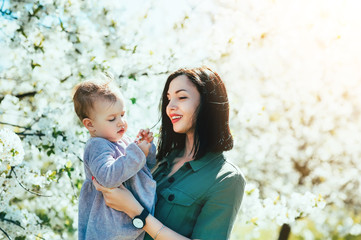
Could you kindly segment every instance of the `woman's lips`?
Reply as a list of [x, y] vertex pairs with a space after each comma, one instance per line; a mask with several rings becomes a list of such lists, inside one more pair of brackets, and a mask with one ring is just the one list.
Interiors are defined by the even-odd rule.
[[175, 123], [179, 121], [182, 117], [181, 115], [170, 115], [171, 122], [174, 124]]
[[171, 120], [173, 124], [179, 121], [181, 118], [177, 118], [175, 119], [171, 119]]

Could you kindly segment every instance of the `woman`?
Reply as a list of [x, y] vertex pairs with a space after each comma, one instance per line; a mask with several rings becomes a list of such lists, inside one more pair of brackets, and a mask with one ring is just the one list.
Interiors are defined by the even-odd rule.
[[158, 164], [152, 174], [157, 183], [157, 193], [158, 199], [154, 216], [148, 214], [131, 193], [125, 188], [109, 189], [102, 187], [94, 180], [94, 184], [98, 191], [102, 191], [107, 205], [117, 210], [125, 212], [147, 232], [145, 239], [167, 240], [172, 239], [212, 239], [217, 240], [228, 239], [243, 196], [245, 181], [239, 170], [226, 160], [222, 152], [233, 148], [233, 140], [229, 127], [229, 104], [225, 87], [218, 74], [205, 67], [190, 69], [181, 69], [171, 74], [166, 81], [161, 100], [162, 122], [160, 133], [157, 157]]

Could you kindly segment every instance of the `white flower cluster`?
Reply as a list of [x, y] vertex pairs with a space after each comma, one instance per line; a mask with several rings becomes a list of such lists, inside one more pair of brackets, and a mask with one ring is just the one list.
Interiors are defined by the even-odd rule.
[[281, 226], [283, 224], [287, 223], [289, 224], [294, 222], [300, 218], [306, 217], [311, 214], [324, 208], [326, 204], [325, 200], [323, 199], [321, 195], [317, 196], [309, 192], [303, 194], [294, 192], [289, 196], [278, 196], [271, 198], [261, 199], [259, 191], [255, 184], [249, 183], [246, 187], [244, 200], [242, 204], [241, 216], [241, 220], [246, 223], [251, 223], [260, 228], [267, 228], [270, 220]]
[[11, 166], [16, 166], [20, 164], [23, 160], [24, 156], [24, 151], [21, 140], [20, 139], [15, 133], [10, 130], [6, 128], [2, 128], [4, 129], [0, 129], [0, 173], [4, 172], [6, 170], [10, 170]]
[[[25, 209], [19, 209], [17, 206], [1, 205], [0, 210], [2, 214], [2, 221], [1, 228], [10, 236], [27, 236], [27, 239], [33, 239], [35, 240], [37, 236], [41, 236], [41, 232], [40, 228], [38, 224], [36, 224], [40, 219], [34, 214]], [[6, 239], [5, 237], [1, 239]]]
[[[124, 3], [117, 1], [44, 0], [40, 1], [5, 1], [2, 11], [11, 10], [11, 16], [0, 15], [0, 47], [3, 51], [0, 57], [0, 121], [2, 125], [10, 124], [22, 139], [25, 155], [17, 137], [5, 130], [0, 135], [0, 148], [7, 157], [0, 160], [0, 218], [14, 221], [31, 220], [19, 223], [24, 229], [6, 220], [1, 225], [11, 237], [28, 235], [30, 239], [38, 236], [47, 239], [77, 239], [77, 199], [83, 179], [82, 150], [89, 135], [75, 116], [71, 99], [71, 91], [75, 84], [105, 71], [113, 73], [125, 96], [130, 137], [135, 136], [138, 129], [155, 125], [159, 115], [157, 106], [167, 74], [181, 67], [207, 65], [215, 69], [226, 83], [231, 106], [230, 123], [235, 142], [234, 149], [227, 155], [242, 169], [248, 183], [238, 224], [254, 227], [254, 238], [263, 229], [276, 229], [279, 225], [289, 224], [293, 233], [311, 240], [315, 230], [325, 238], [332, 238], [331, 234], [348, 235], [360, 235], [361, 167], [357, 162], [360, 158], [361, 106], [359, 78], [360, 54], [358, 50], [361, 37], [355, 29], [360, 29], [360, 18], [353, 1], [273, 1], [269, 0], [253, 1], [193, 1], [183, 0], [175, 2], [152, 0], [146, 2], [139, 0]], [[316, 226], [311, 231], [303, 219], [312, 222]], [[157, 132], [159, 124], [152, 129]]]
[[0, 195], [0, 221], [2, 222], [1, 227], [9, 236], [29, 236], [34, 235], [28, 239], [35, 239], [35, 232], [40, 233], [39, 219], [36, 214], [11, 203], [12, 200], [25, 197], [24, 191], [30, 191], [26, 187], [35, 185], [40, 186], [44, 186], [44, 178], [35, 173], [23, 164], [24, 155], [24, 151], [21, 140], [14, 132], [7, 128], [4, 128], [0, 130], [0, 184], [1, 188]]

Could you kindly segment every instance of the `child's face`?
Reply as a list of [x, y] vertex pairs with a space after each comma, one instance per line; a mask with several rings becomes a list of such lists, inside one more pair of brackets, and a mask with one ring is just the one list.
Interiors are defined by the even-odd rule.
[[100, 99], [95, 102], [94, 110], [92, 112], [92, 119], [93, 131], [90, 132], [93, 137], [101, 137], [113, 142], [119, 141], [123, 136], [127, 129], [127, 123], [124, 116], [125, 110], [124, 103], [122, 99], [118, 98], [115, 103], [108, 102], [110, 101]]

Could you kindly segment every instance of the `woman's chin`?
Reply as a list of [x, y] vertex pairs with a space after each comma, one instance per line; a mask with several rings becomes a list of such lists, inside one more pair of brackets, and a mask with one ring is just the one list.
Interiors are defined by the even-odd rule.
[[176, 133], [184, 133], [180, 130], [182, 129], [177, 128], [173, 126], [173, 131]]
[[187, 133], [187, 129], [182, 128], [178, 128], [173, 126], [173, 131], [180, 134], [186, 134]]

